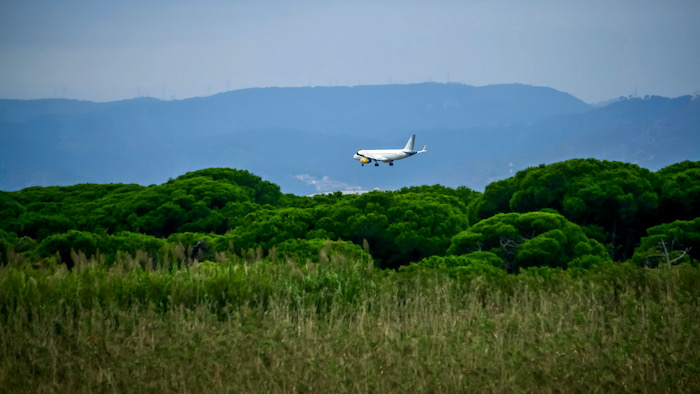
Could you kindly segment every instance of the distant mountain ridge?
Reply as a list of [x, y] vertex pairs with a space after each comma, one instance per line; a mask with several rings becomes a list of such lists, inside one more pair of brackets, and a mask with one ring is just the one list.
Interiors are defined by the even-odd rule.
[[589, 105], [570, 95], [552, 89], [522, 85], [494, 85], [479, 87], [457, 84], [424, 83], [412, 85], [390, 85], [343, 87], [261, 88], [255, 88], [226, 92], [203, 98], [194, 98], [176, 101], [162, 101], [151, 98], [143, 98], [105, 103], [60, 99], [24, 100], [0, 100], [0, 121], [14, 122], [54, 116], [77, 116], [91, 114], [119, 114], [125, 111], [147, 111], [155, 118], [166, 115], [179, 120], [196, 118], [198, 126], [207, 130], [254, 129], [291, 128], [313, 132], [338, 133], [368, 129], [383, 130], [410, 127], [467, 127], [505, 123], [525, 123], [553, 115], [582, 112], [589, 109]]
[[[549, 88], [515, 84], [478, 87], [458, 84], [427, 84], [342, 87], [264, 88], [237, 90], [208, 97], [171, 101], [143, 98], [105, 103], [57, 99], [31, 100], [0, 100], [0, 190], [14, 190], [33, 185], [71, 184], [84, 182], [157, 184], [188, 171], [209, 167], [230, 167], [248, 170], [281, 186], [284, 193], [307, 194], [342, 189], [392, 189], [413, 185], [440, 183], [452, 187], [463, 185], [478, 190], [491, 181], [505, 177], [528, 166], [579, 157], [589, 157], [636, 162], [649, 168], [659, 168], [677, 161], [700, 159], [700, 101], [689, 96], [672, 99], [658, 97], [619, 100], [603, 107], [592, 106], [568, 94]], [[428, 154], [402, 161], [393, 167], [362, 168], [351, 157], [357, 148], [399, 147], [415, 132], [418, 146], [428, 145]]]

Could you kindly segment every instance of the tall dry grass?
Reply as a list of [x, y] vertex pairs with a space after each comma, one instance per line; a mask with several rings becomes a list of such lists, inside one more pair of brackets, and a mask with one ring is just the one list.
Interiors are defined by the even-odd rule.
[[35, 266], [23, 261], [0, 268], [0, 392], [454, 392], [458, 391], [573, 392], [698, 392], [700, 388], [700, 289], [700, 268], [688, 265], [667, 269], [648, 270], [622, 264], [576, 274], [554, 270], [532, 270], [521, 274], [495, 277], [479, 276], [458, 280], [433, 271], [398, 272], [374, 270], [371, 261], [353, 261], [342, 255], [331, 255], [317, 263], [246, 261], [229, 256], [225, 262], [152, 269], [126, 256], [110, 269], [86, 258], [71, 272], [46, 260]]

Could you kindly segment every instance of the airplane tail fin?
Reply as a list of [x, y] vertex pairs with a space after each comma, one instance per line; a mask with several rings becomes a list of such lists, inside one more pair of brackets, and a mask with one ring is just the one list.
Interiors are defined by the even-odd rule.
[[406, 145], [403, 150], [406, 151], [412, 151], [414, 150], [415, 134], [409, 138], [409, 139]]

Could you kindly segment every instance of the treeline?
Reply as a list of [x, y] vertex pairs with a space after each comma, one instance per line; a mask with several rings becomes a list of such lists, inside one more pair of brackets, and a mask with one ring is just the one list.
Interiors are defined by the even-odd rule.
[[282, 194], [279, 187], [245, 171], [221, 168], [191, 172], [160, 185], [86, 184], [64, 187], [32, 187], [14, 192], [0, 192], [0, 251], [3, 264], [14, 254], [28, 259], [55, 258], [71, 267], [82, 253], [98, 256], [111, 265], [120, 253], [143, 254], [152, 265], [223, 259], [227, 256], [317, 259], [327, 240], [337, 240], [336, 247], [353, 249], [355, 254], [369, 252], [379, 266], [390, 269], [412, 264], [411, 270], [423, 266], [443, 269], [455, 275], [465, 272], [518, 272], [522, 267], [545, 266], [567, 268], [587, 268], [616, 261], [629, 261], [649, 267], [698, 259], [700, 255], [700, 162], [682, 162], [653, 172], [633, 164], [585, 159], [578, 159], [521, 170], [513, 177], [487, 185], [483, 194], [464, 188], [451, 189], [438, 185], [406, 188], [396, 191], [349, 195], [335, 194], [304, 197]]

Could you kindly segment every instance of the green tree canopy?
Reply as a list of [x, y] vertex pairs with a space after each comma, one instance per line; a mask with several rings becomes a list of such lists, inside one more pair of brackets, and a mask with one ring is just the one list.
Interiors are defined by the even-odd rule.
[[71, 267], [76, 263], [73, 252], [83, 252], [88, 259], [99, 254], [105, 256], [105, 262], [110, 263], [114, 262], [115, 256], [118, 251], [134, 254], [138, 251], [145, 252], [157, 262], [162, 256], [161, 252], [165, 243], [162, 239], [142, 234], [125, 232], [112, 235], [104, 235], [74, 230], [70, 230], [65, 233], [50, 235], [41, 242], [38, 247], [39, 256], [48, 257], [58, 254], [63, 262]]
[[[467, 255], [474, 252], [483, 251], [498, 255], [503, 261], [503, 267], [510, 272], [516, 272], [521, 268], [536, 266], [544, 266], [565, 268], [584, 263], [590, 265], [592, 261], [608, 262], [609, 258], [603, 246], [598, 242], [587, 237], [580, 227], [558, 214], [542, 212], [498, 214], [490, 218], [481, 221], [466, 230], [459, 233], [452, 238], [447, 254], [454, 255]], [[595, 259], [577, 260], [591, 255]]]
[[[675, 231], [669, 227], [652, 227], [679, 219], [691, 221], [698, 217], [700, 173], [700, 162], [682, 162], [654, 173], [632, 164], [585, 159], [576, 159], [521, 171], [511, 178], [488, 185], [483, 194], [462, 187], [454, 189], [439, 185], [410, 187], [395, 191], [345, 195], [339, 192], [311, 197], [282, 195], [279, 187], [245, 171], [219, 168], [191, 172], [160, 185], [86, 184], [64, 187], [33, 187], [14, 192], [0, 192], [0, 228], [4, 263], [9, 248], [30, 256], [38, 252], [44, 257], [57, 253], [69, 264], [72, 249], [105, 256], [113, 254], [122, 244], [125, 251], [134, 251], [136, 246], [157, 250], [164, 241], [171, 246], [182, 245], [176, 253], [180, 255], [199, 244], [203, 259], [215, 259], [217, 252], [259, 254], [279, 247], [308, 249], [312, 243], [340, 240], [366, 246], [380, 267], [393, 268], [432, 258], [438, 259], [425, 264], [478, 269], [476, 265], [493, 266], [494, 261], [512, 272], [528, 266], [587, 267], [609, 260], [600, 252], [603, 244], [613, 258], [620, 261], [627, 259], [638, 244], [642, 247], [634, 253], [658, 253], [659, 235]], [[673, 237], [662, 240], [690, 258], [700, 251], [691, 238]], [[642, 239], [647, 227], [650, 232]]]
[[183, 182], [192, 178], [207, 178], [218, 183], [226, 183], [249, 189], [252, 193], [256, 203], [262, 205], [267, 204], [274, 205], [278, 205], [282, 199], [282, 195], [279, 186], [268, 181], [264, 181], [259, 177], [247, 171], [227, 168], [210, 168], [184, 174], [173, 181], [168, 182], [173, 183]]
[[647, 236], [642, 238], [640, 244], [635, 250], [632, 261], [637, 264], [648, 267], [656, 267], [662, 264], [676, 264], [689, 259], [696, 260], [700, 258], [700, 217], [690, 221], [684, 221], [680, 220], [652, 227], [647, 230]]
[[483, 220], [498, 213], [509, 212], [527, 212], [538, 211], [546, 208], [555, 210], [571, 221], [587, 228], [591, 227], [590, 233], [600, 232], [596, 229], [602, 229], [605, 242], [611, 245], [616, 258], [623, 260], [628, 257], [633, 247], [642, 235], [641, 231], [657, 221], [658, 195], [658, 179], [656, 174], [633, 164], [585, 159], [576, 159], [547, 165], [543, 165], [518, 172], [514, 177], [488, 185], [483, 195], [475, 201], [472, 207], [472, 216], [477, 220]]
[[462, 255], [431, 256], [405, 267], [403, 271], [411, 271], [421, 269], [427, 269], [443, 271], [452, 277], [459, 278], [467, 278], [484, 274], [492, 276], [498, 276], [506, 273], [503, 267], [503, 260], [497, 255], [490, 252], [478, 251]]
[[139, 232], [164, 238], [173, 233], [189, 231], [223, 233], [238, 225], [246, 215], [260, 208], [260, 204], [279, 204], [282, 196], [279, 187], [245, 171], [230, 169], [208, 169], [189, 173], [160, 185], [143, 186], [135, 185], [111, 184], [104, 185], [86, 184], [64, 187], [33, 187], [10, 193], [0, 192], [0, 212], [3, 218], [0, 228], [41, 241], [50, 235], [64, 233], [69, 230], [113, 234], [123, 231]]
[[661, 182], [660, 207], [660, 215], [665, 222], [676, 220], [691, 220], [700, 216], [700, 161], [693, 162], [689, 161], [684, 161], [667, 167], [662, 169], [657, 172]]

